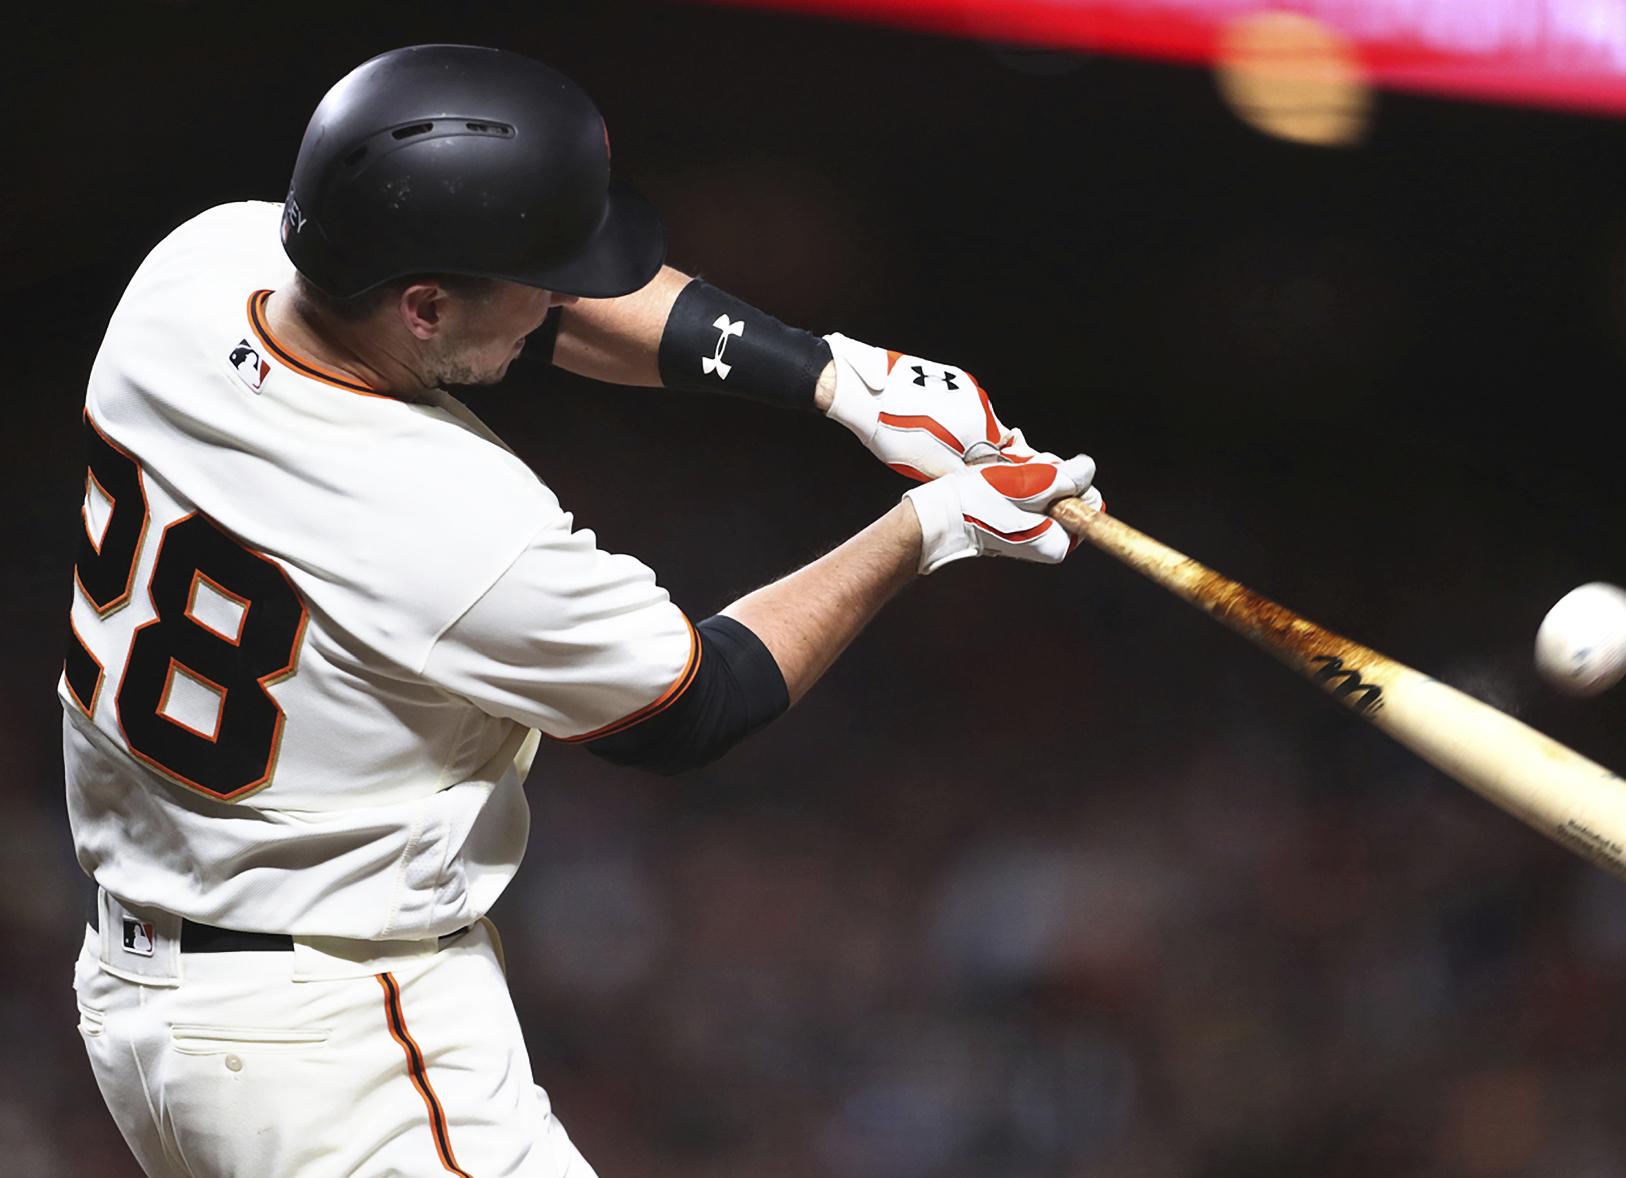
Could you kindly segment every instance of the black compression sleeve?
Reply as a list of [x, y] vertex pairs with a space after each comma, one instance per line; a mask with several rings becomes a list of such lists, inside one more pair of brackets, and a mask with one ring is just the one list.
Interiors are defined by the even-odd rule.
[[670, 706], [629, 728], [587, 743], [584, 748], [613, 763], [668, 774], [680, 773], [716, 760], [741, 740], [789, 709], [789, 695], [783, 676], [770, 651], [750, 629], [731, 618], [717, 614], [696, 626], [701, 646], [700, 660], [693, 682]]
[[773, 317], [699, 279], [691, 280], [678, 295], [664, 327], [657, 358], [664, 386], [688, 391], [728, 393], [792, 409], [815, 409], [814, 394], [820, 374], [832, 356], [824, 339], [804, 330], [788, 327]]
[[551, 364], [555, 353], [563, 306], [554, 306], [547, 314], [543, 322], [526, 340], [526, 352], [531, 360], [539, 360], [544, 364]]

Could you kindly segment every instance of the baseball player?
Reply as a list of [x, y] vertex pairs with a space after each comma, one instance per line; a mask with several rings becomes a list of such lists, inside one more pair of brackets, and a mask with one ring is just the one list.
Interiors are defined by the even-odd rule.
[[[1092, 493], [1093, 462], [1032, 451], [963, 369], [788, 327], [705, 283], [663, 268], [663, 234], [651, 208], [610, 179], [609, 139], [595, 105], [567, 78], [521, 55], [465, 46], [418, 46], [380, 55], [341, 79], [313, 113], [285, 202], [214, 207], [175, 229], [142, 263], [112, 316], [87, 386], [87, 486], [61, 695], [68, 804], [79, 860], [98, 887], [75, 977], [81, 1033], [107, 1106], [146, 1173], [161, 1176], [592, 1175], [534, 1081], [487, 912], [516, 870], [527, 842], [526, 773], [544, 735], [624, 764], [670, 773], [711, 761], [802, 696], [883, 603], [916, 575], [980, 553], [1057, 563], [1070, 542], [1043, 511], [1057, 497]], [[918, 484], [876, 522], [815, 562], [694, 624], [635, 558], [604, 552], [536, 476], [444, 388], [497, 381], [527, 347], [573, 372], [622, 383], [729, 392], [826, 414]]]

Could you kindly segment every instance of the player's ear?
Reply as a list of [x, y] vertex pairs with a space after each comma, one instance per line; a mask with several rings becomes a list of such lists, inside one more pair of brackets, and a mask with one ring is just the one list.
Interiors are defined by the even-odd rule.
[[427, 340], [433, 337], [441, 330], [443, 317], [446, 307], [447, 292], [434, 281], [412, 282], [402, 290], [396, 305], [402, 322], [415, 337], [421, 340]]

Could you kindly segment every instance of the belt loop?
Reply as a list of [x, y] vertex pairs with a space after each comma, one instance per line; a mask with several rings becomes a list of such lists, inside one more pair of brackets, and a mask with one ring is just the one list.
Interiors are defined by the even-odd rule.
[[408, 963], [432, 957], [439, 951], [438, 938], [406, 941], [367, 941], [344, 938], [294, 936], [294, 982], [364, 977], [399, 968]]

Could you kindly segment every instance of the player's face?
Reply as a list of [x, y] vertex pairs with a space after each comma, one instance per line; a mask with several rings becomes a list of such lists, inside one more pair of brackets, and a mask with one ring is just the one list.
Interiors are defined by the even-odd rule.
[[515, 283], [497, 282], [493, 290], [481, 296], [452, 295], [445, 328], [433, 341], [430, 358], [432, 379], [438, 385], [490, 385], [502, 380], [512, 362], [522, 351], [526, 337], [540, 327], [551, 307], [576, 302], [575, 297]]

